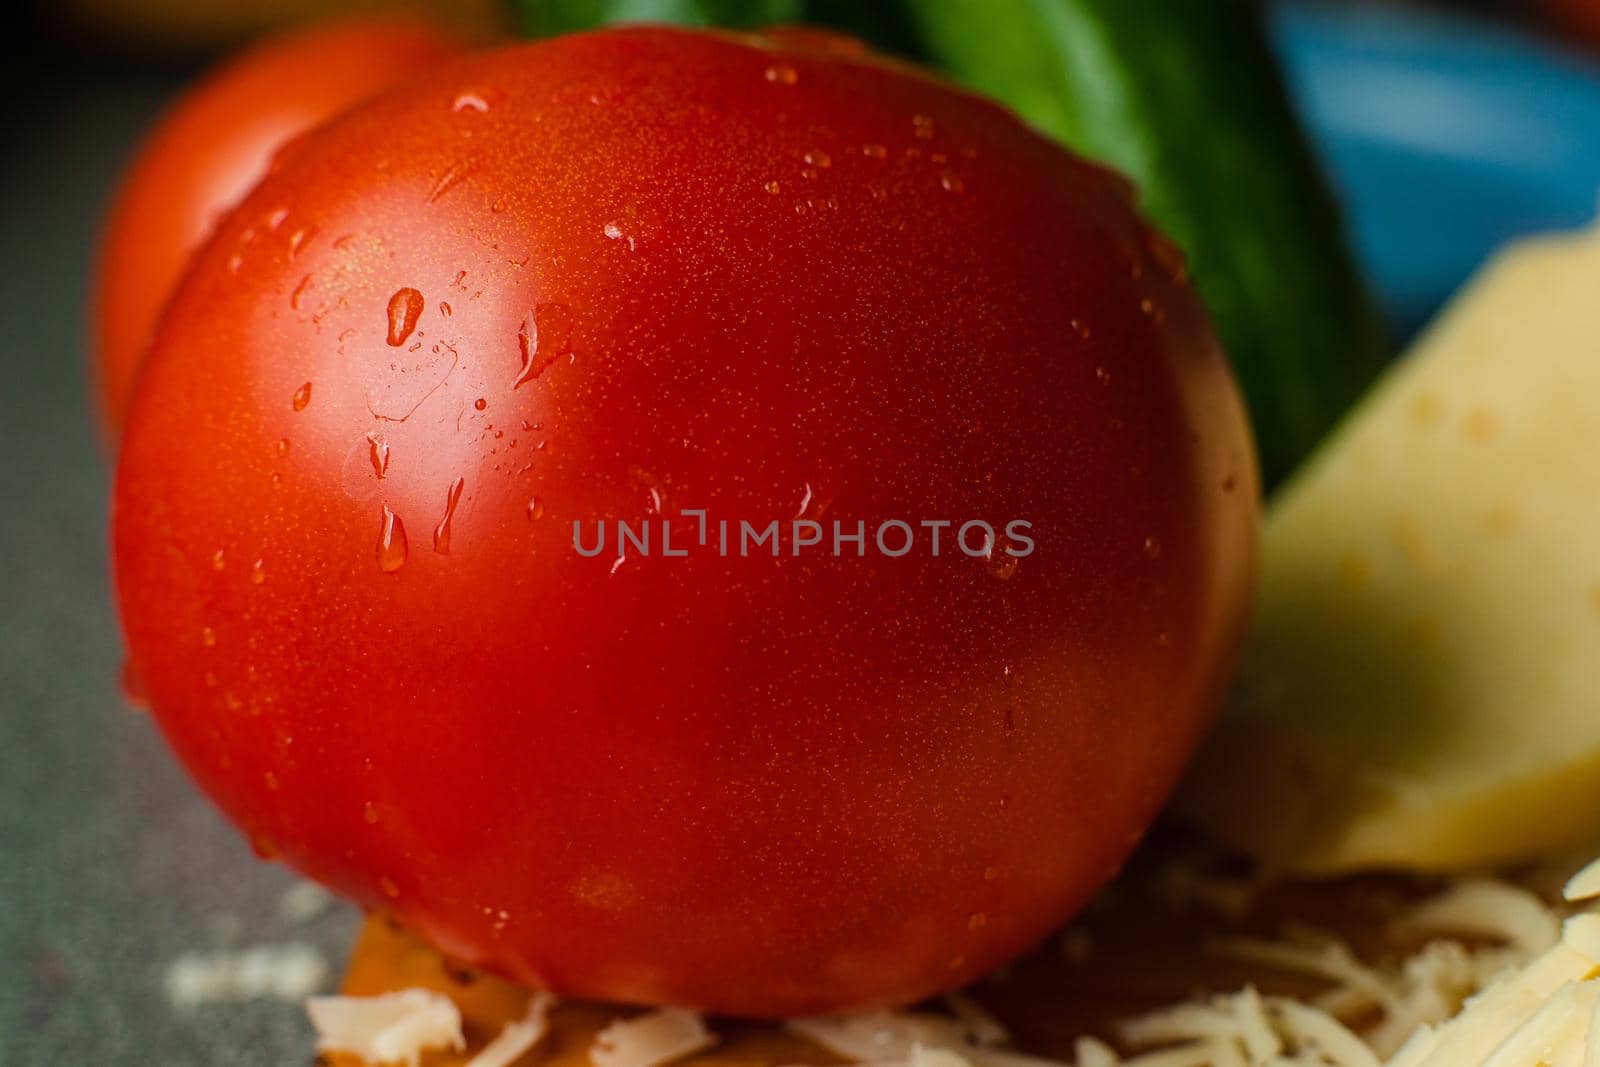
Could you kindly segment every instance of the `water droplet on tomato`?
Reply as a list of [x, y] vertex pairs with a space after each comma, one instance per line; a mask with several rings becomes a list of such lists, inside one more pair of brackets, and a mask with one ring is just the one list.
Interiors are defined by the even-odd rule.
[[934, 135], [934, 121], [931, 116], [920, 114], [913, 116], [912, 120], [914, 135], [920, 139], [932, 139]]
[[777, 195], [780, 191], [780, 186], [778, 181], [774, 180], [768, 180], [763, 187], [769, 194]]
[[263, 783], [269, 791], [277, 791], [281, 788], [281, 784], [278, 778], [274, 772], [268, 771], [263, 776]]
[[305, 274], [299, 281], [291, 293], [289, 304], [292, 310], [299, 310], [305, 294], [311, 285], [312, 279], [310, 274]]
[[131, 658], [124, 658], [120, 674], [120, 689], [124, 700], [133, 707], [139, 710], [148, 710], [149, 704], [148, 693]]
[[257, 585], [263, 584], [266, 578], [264, 564], [264, 560], [258, 559], [253, 563], [250, 578], [251, 583]]
[[295, 412], [303, 411], [310, 403], [312, 392], [312, 383], [307, 381], [298, 388], [292, 398], [292, 407]]
[[203, 646], [209, 648], [214, 647], [217, 642], [217, 637], [213, 627], [206, 626], [201, 629], [200, 639]]
[[1109, 385], [1111, 381], [1111, 374], [1109, 370], [1102, 366], [1097, 366], [1095, 370], [1095, 374], [1098, 381], [1103, 385]]
[[369, 460], [372, 468], [377, 478], [381, 479], [385, 477], [390, 458], [390, 447], [386, 439], [383, 435], [373, 432], [366, 435], [369, 448]]
[[366, 824], [371, 825], [376, 825], [379, 820], [378, 813], [373, 803], [369, 801], [364, 804], [363, 811], [363, 819]]
[[1180, 284], [1188, 280], [1188, 264], [1186, 255], [1180, 247], [1163, 233], [1152, 228], [1146, 231], [1146, 247], [1157, 264], [1172, 279]]
[[526, 516], [530, 521], [537, 520], [543, 517], [545, 510], [544, 504], [541, 499], [534, 497], [529, 500], [526, 509]]
[[501, 98], [503, 94], [493, 89], [462, 90], [455, 98], [452, 105], [452, 110], [457, 113], [487, 113]]
[[387, 342], [390, 346], [397, 347], [403, 345], [413, 332], [424, 309], [425, 302], [421, 293], [414, 288], [407, 287], [398, 290], [391, 296], [387, 308]]
[[392, 879], [387, 876], [381, 876], [378, 881], [380, 891], [387, 897], [391, 899], [397, 899], [400, 894], [400, 890], [398, 886]]
[[474, 406], [475, 410], [480, 411], [486, 410], [487, 402], [485, 398], [479, 397], [474, 402]]
[[1160, 557], [1162, 550], [1162, 545], [1159, 539], [1154, 536], [1149, 536], [1144, 539], [1143, 546], [1143, 550], [1146, 556], [1153, 559]]
[[376, 554], [380, 569], [386, 573], [396, 572], [406, 563], [408, 546], [403, 524], [400, 518], [386, 505], [382, 509], [382, 518]]
[[764, 73], [764, 77], [768, 82], [780, 85], [791, 86], [797, 84], [799, 77], [797, 70], [792, 66], [780, 64], [767, 67]]
[[220, 547], [212, 554], [211, 561], [212, 570], [219, 571], [224, 569], [226, 564], [224, 552]]
[[433, 548], [439, 554], [449, 554], [451, 534], [452, 520], [464, 488], [464, 477], [458, 476], [452, 482], [447, 491], [447, 498], [443, 516], [433, 531]]
[[965, 188], [964, 181], [958, 176], [952, 173], [945, 173], [940, 177], [941, 188], [946, 192], [958, 194], [964, 192]]
[[803, 157], [805, 164], [821, 169], [828, 169], [831, 165], [831, 157], [824, 151], [815, 149], [805, 153]]
[[999, 871], [996, 867], [990, 866], [984, 869], [982, 878], [986, 881], [993, 881], [997, 879], [999, 875]]
[[480, 167], [475, 159], [452, 163], [440, 177], [430, 191], [427, 198], [429, 203], [436, 202], [457, 186], [475, 174]]
[[988, 918], [985, 913], [979, 912], [970, 916], [967, 923], [969, 931], [975, 933], [985, 928], [988, 924]]
[[570, 308], [561, 303], [544, 303], [538, 305], [524, 319], [519, 329], [518, 338], [521, 366], [514, 384], [515, 389], [536, 378], [562, 355], [570, 355], [573, 326]]
[[862, 147], [863, 154], [870, 158], [877, 160], [886, 160], [888, 153], [887, 148], [882, 144], [867, 144]]
[[275, 447], [278, 456], [283, 457], [287, 455], [290, 448], [290, 441], [286, 438], [282, 438], [277, 443]]

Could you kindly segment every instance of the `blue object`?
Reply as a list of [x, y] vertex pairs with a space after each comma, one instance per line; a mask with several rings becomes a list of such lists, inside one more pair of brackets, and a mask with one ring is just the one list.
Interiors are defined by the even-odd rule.
[[1298, 2], [1278, 5], [1273, 14], [1273, 30], [1293, 94], [1344, 205], [1358, 257], [1372, 280], [1394, 333], [1402, 337], [1412, 333], [1493, 250], [1518, 235], [1583, 226], [1595, 219], [1600, 198], [1600, 63], [1491, 23], [1436, 12]]

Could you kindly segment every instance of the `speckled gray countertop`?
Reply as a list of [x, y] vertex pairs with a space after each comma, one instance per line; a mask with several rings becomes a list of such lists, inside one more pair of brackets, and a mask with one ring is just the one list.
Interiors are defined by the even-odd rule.
[[310, 1033], [296, 1003], [270, 1000], [175, 1007], [166, 992], [168, 970], [185, 953], [299, 943], [319, 952], [336, 974], [357, 921], [348, 907], [285, 909], [284, 895], [296, 882], [285, 870], [261, 863], [186, 782], [148, 718], [125, 707], [116, 690], [121, 650], [109, 597], [105, 539], [106, 472], [84, 401], [85, 284], [101, 209], [123, 156], [179, 80], [42, 65], [0, 100], [0, 604], [0, 1066], [157, 1065], [164, 1067], [299, 1067], [310, 1061]]

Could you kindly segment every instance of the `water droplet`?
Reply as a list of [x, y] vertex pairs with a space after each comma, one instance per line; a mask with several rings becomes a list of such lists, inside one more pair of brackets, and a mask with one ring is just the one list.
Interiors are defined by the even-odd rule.
[[310, 403], [312, 391], [312, 383], [308, 381], [298, 388], [292, 398], [292, 407], [295, 412], [303, 411]]
[[930, 116], [919, 114], [912, 118], [914, 134], [918, 139], [932, 139], [934, 135], [934, 119]]
[[471, 112], [478, 113], [487, 113], [504, 96], [500, 91], [492, 89], [475, 89], [461, 91], [455, 98], [452, 104], [452, 110], [457, 113]]
[[624, 564], [626, 556], [618, 556], [614, 561], [608, 572], [610, 576], [614, 576]]
[[373, 470], [377, 478], [381, 479], [385, 477], [390, 458], [390, 447], [385, 437], [377, 433], [369, 433], [365, 436], [369, 446], [369, 459]]
[[443, 317], [448, 318], [452, 316], [453, 310], [451, 306], [448, 302], [440, 301], [439, 308], [440, 313]]
[[251, 583], [257, 585], [263, 584], [266, 577], [263, 559], [258, 559], [253, 563], [250, 578]]
[[811, 505], [813, 498], [813, 490], [810, 484], [806, 483], [804, 487], [803, 494], [796, 515], [797, 519], [805, 516], [807, 510]]
[[223, 694], [223, 702], [228, 711], [237, 712], [243, 707], [243, 703], [239, 697], [234, 693], [230, 691]]
[[944, 191], [951, 193], [961, 193], [965, 190], [964, 181], [958, 176], [951, 173], [946, 173], [941, 175], [940, 182]]
[[388, 327], [386, 340], [390, 346], [399, 347], [411, 336], [424, 309], [425, 303], [422, 294], [414, 288], [407, 287], [398, 290], [391, 296], [387, 308]]
[[476, 160], [469, 160], [454, 163], [446, 169], [429, 192], [427, 199], [430, 204], [436, 202], [454, 188], [477, 172], [479, 165]]
[[379, 820], [378, 813], [374, 804], [369, 801], [364, 804], [363, 811], [363, 819], [366, 824], [371, 825], [376, 825]]
[[1088, 340], [1092, 334], [1090, 328], [1086, 323], [1081, 320], [1075, 318], [1070, 321], [1070, 326], [1076, 333], [1080, 340]]
[[1180, 247], [1163, 233], [1154, 229], [1147, 229], [1145, 236], [1146, 246], [1151, 256], [1160, 268], [1176, 282], [1182, 283], [1188, 280], [1188, 264], [1186, 255]]
[[543, 501], [536, 497], [530, 499], [527, 505], [526, 512], [527, 517], [530, 521], [537, 520], [543, 517], [545, 509]]
[[289, 304], [292, 310], [299, 310], [302, 300], [312, 281], [310, 274], [306, 274], [299, 281], [291, 293]]
[[400, 890], [398, 886], [392, 879], [387, 876], [381, 876], [378, 881], [380, 891], [387, 897], [391, 899], [397, 899], [400, 894]]
[[291, 261], [296, 259], [304, 247], [311, 242], [319, 231], [314, 227], [296, 229], [291, 235], [288, 242], [289, 255]]
[[766, 81], [776, 84], [787, 86], [795, 85], [799, 79], [798, 71], [791, 66], [779, 64], [767, 67], [764, 74]]
[[1153, 559], [1159, 557], [1162, 552], [1162, 545], [1160, 540], [1156, 537], [1152, 535], [1145, 538], [1143, 544], [1143, 550], [1146, 556]]
[[1111, 381], [1111, 374], [1108, 369], [1102, 366], [1097, 366], [1095, 370], [1095, 374], [1098, 381], [1103, 385], [1109, 385]]
[[881, 161], [887, 158], [888, 152], [886, 147], [880, 144], [868, 144], [863, 146], [862, 150], [863, 154], [870, 158]]
[[805, 153], [803, 157], [805, 164], [821, 169], [828, 169], [831, 165], [831, 158], [826, 152], [814, 149]]
[[801, 176], [807, 180], [816, 180], [820, 174], [815, 168], [807, 167], [801, 170]]
[[475, 400], [473, 405], [475, 410], [482, 411], [486, 409], [487, 405], [487, 399], [480, 397]]
[[380, 569], [387, 574], [398, 571], [406, 561], [408, 550], [407, 539], [401, 519], [385, 505], [382, 509], [382, 518], [376, 555]]
[[993, 881], [997, 879], [999, 875], [999, 871], [996, 867], [990, 866], [984, 868], [983, 875], [984, 881]]
[[280, 781], [274, 772], [268, 771], [263, 776], [263, 782], [266, 788], [270, 791], [278, 791], [281, 787]]
[[969, 917], [967, 926], [970, 932], [976, 933], [986, 927], [988, 923], [988, 918], [986, 914], [981, 912], [973, 914]]
[[283, 457], [288, 454], [290, 447], [290, 441], [286, 438], [282, 438], [277, 443], [275, 447], [278, 456]]
[[208, 648], [215, 647], [217, 641], [217, 637], [213, 627], [206, 626], [201, 629], [200, 637], [202, 645]]
[[224, 552], [220, 547], [211, 555], [211, 565], [213, 570], [220, 571], [224, 569], [226, 564]]
[[997, 579], [1007, 580], [1013, 577], [1019, 568], [1020, 561], [1018, 557], [1010, 553], [1002, 543], [1003, 537], [990, 542], [989, 549], [984, 558], [988, 572]]
[[570, 309], [565, 305], [557, 303], [538, 304], [523, 320], [518, 335], [521, 365], [514, 389], [536, 378], [562, 355], [570, 355], [573, 326]]
[[240, 273], [243, 263], [242, 255], [236, 253], [231, 255], [227, 263], [229, 272], [236, 275]]
[[290, 213], [287, 208], [279, 208], [271, 213], [267, 219], [267, 223], [269, 230], [276, 231], [288, 217]]
[[120, 675], [120, 687], [123, 698], [131, 706], [140, 710], [147, 710], [149, 706], [148, 693], [131, 658], [124, 658]]
[[448, 489], [445, 510], [433, 533], [433, 548], [439, 554], [449, 554], [451, 534], [452, 520], [464, 488], [464, 477], [458, 476], [453, 480]]
[[767, 193], [777, 195], [780, 191], [780, 186], [778, 181], [774, 180], [769, 180], [763, 187]]

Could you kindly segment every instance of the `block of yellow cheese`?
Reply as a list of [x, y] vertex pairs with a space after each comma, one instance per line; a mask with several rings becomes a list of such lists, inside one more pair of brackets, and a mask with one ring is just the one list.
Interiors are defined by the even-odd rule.
[[1519, 243], [1490, 262], [1273, 502], [1267, 522], [1257, 618], [1234, 705], [1185, 786], [1179, 809], [1213, 833], [1276, 868], [1321, 874], [1373, 868], [1458, 869], [1515, 862], [1600, 835], [1600, 229]]

